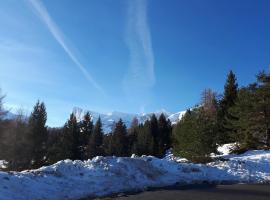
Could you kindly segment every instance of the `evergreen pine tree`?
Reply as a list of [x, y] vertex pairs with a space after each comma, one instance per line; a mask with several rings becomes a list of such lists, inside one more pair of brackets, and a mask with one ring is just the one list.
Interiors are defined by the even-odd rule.
[[99, 117], [94, 127], [93, 132], [90, 138], [87, 150], [88, 154], [88, 157], [91, 158], [96, 157], [94, 156], [99, 156], [103, 155], [103, 150], [102, 146], [103, 142], [103, 138], [102, 123], [100, 117]]
[[230, 71], [227, 77], [227, 79], [224, 88], [224, 93], [223, 97], [220, 102], [220, 106], [218, 112], [218, 143], [223, 144], [231, 142], [235, 142], [233, 140], [234, 137], [233, 134], [235, 131], [230, 123], [230, 120], [232, 116], [229, 114], [229, 109], [233, 106], [234, 106], [237, 96], [238, 85], [237, 82], [235, 75], [232, 71]]
[[30, 165], [34, 167], [35, 168], [39, 167], [43, 165], [45, 161], [46, 150], [47, 132], [46, 122], [47, 120], [47, 116], [45, 104], [42, 102], [38, 101], [34, 107], [34, 108], [29, 118], [29, 123], [28, 121], [29, 127], [29, 134], [30, 148], [31, 150], [30, 155], [31, 161]]
[[256, 105], [257, 114], [254, 116], [257, 120], [257, 122], [261, 129], [260, 131], [264, 136], [265, 140], [265, 144], [267, 148], [270, 148], [270, 73], [261, 72], [257, 75], [258, 89], [256, 95], [258, 99], [258, 103]]
[[227, 112], [229, 107], [233, 106], [235, 103], [236, 97], [237, 99], [237, 94], [238, 86], [235, 74], [231, 71], [230, 71], [227, 77], [227, 79], [224, 88], [224, 96], [221, 102], [221, 106], [222, 106], [224, 112]]
[[[71, 150], [66, 148], [69, 147], [65, 145], [68, 144], [64, 142], [66, 142], [66, 136], [64, 133], [64, 128], [62, 127], [60, 128], [54, 128], [48, 129], [48, 140], [47, 145], [48, 143], [47, 158], [47, 162], [46, 164], [50, 165], [55, 163], [61, 160], [65, 159], [70, 158], [71, 152], [70, 154]], [[68, 150], [69, 154], [68, 156], [66, 150]]]
[[199, 142], [196, 137], [198, 132], [197, 129], [197, 121], [196, 123], [197, 114], [195, 111], [187, 110], [185, 114], [181, 119], [176, 125], [173, 130], [173, 136], [174, 140], [173, 145], [173, 151], [175, 155], [179, 155], [183, 157], [192, 160], [196, 160], [193, 157], [200, 153], [200, 150], [197, 150], [198, 144]]
[[128, 145], [127, 134], [127, 130], [125, 125], [122, 120], [121, 118], [115, 125], [115, 130], [114, 128], [112, 138], [113, 146], [112, 144], [113, 151], [113, 155], [118, 156], [127, 156], [131, 153], [129, 152], [128, 151]]
[[181, 120], [178, 122], [173, 131], [173, 136], [174, 140], [173, 147], [173, 151], [175, 155], [179, 155], [193, 162], [202, 162], [202, 163], [211, 161], [210, 154], [216, 150], [215, 141], [213, 136], [215, 132], [214, 124], [206, 119], [204, 114], [202, 108], [196, 108], [192, 110], [188, 110]]
[[69, 119], [64, 126], [63, 131], [62, 143], [63, 149], [62, 155], [63, 159], [67, 159], [76, 160], [80, 159], [81, 156], [79, 138], [79, 129], [77, 119], [73, 112], [71, 114]]
[[235, 141], [239, 144], [238, 148], [236, 149], [238, 152], [242, 152], [246, 150], [252, 149], [256, 149], [259, 144], [258, 136], [258, 132], [260, 129], [257, 116], [256, 105], [258, 101], [256, 94], [257, 88], [256, 84], [252, 84], [247, 87], [242, 88], [239, 90], [237, 99], [234, 106], [229, 109], [229, 113], [232, 117], [230, 119], [230, 123], [232, 124], [234, 132], [233, 136]]
[[80, 125], [80, 137], [81, 155], [82, 155], [81, 158], [83, 159], [87, 157], [87, 147], [91, 137], [93, 130], [93, 122], [91, 118], [91, 116], [89, 112], [86, 112]]
[[154, 141], [151, 131], [151, 124], [149, 120], [146, 120], [144, 124], [139, 125], [138, 129], [137, 130], [137, 139], [133, 146], [133, 153], [140, 156], [143, 155], [153, 155]]
[[216, 152], [216, 143], [217, 121], [217, 102], [215, 97], [215, 93], [208, 89], [202, 93], [201, 106], [187, 111], [181, 120], [177, 124], [173, 131], [173, 135], [174, 139], [173, 149], [174, 153], [194, 162], [206, 162], [210, 161], [210, 154]]
[[132, 153], [131, 154], [135, 153], [134, 148], [134, 144], [136, 143], [138, 132], [139, 122], [137, 118], [136, 117], [132, 120], [131, 125], [131, 126], [128, 130], [127, 141], [128, 139], [128, 152]]
[[161, 153], [160, 146], [160, 137], [159, 132], [158, 121], [155, 115], [156, 114], [153, 114], [150, 119], [150, 124], [151, 134], [153, 138], [153, 155], [159, 157], [160, 157]]
[[112, 156], [113, 154], [113, 140], [112, 133], [111, 133], [104, 135], [103, 142], [103, 147], [104, 155], [107, 156]]
[[93, 122], [91, 118], [91, 116], [89, 112], [86, 112], [83, 118], [82, 125], [80, 126], [81, 128], [82, 137], [81, 138], [81, 143], [84, 145], [86, 145], [88, 142], [93, 130]]
[[160, 155], [158, 156], [162, 157], [165, 153], [167, 149], [168, 150], [171, 146], [171, 125], [170, 121], [166, 119], [165, 115], [162, 113], [159, 118], [158, 120], [159, 134], [159, 149]]
[[248, 86], [240, 89], [237, 100], [234, 106], [229, 110], [229, 114], [234, 117], [230, 121], [235, 131], [235, 141], [239, 142], [238, 152], [242, 152], [246, 150], [253, 149], [261, 148], [264, 146], [268, 148], [270, 147], [270, 111], [270, 75], [265, 73], [266, 72], [262, 72], [257, 75], [257, 83]]

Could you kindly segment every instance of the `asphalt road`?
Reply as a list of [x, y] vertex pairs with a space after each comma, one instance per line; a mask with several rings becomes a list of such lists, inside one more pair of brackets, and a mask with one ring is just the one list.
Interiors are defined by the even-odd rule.
[[197, 200], [195, 199], [202, 200], [261, 200], [270, 200], [270, 185], [251, 185], [237, 184], [235, 185], [204, 185], [182, 186], [176, 186], [168, 188], [162, 189], [158, 189], [150, 191], [143, 192], [135, 194], [118, 194], [117, 196], [104, 198], [98, 198], [104, 200], [116, 200], [114, 199], [123, 200]]

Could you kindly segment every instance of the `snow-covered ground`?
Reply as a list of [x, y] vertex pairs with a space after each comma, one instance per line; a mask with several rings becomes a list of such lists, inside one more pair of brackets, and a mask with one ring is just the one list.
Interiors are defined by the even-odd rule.
[[111, 157], [98, 157], [84, 162], [67, 160], [61, 161], [53, 165], [41, 168], [37, 170], [18, 172], [0, 172], [0, 200], [51, 199], [77, 199], [85, 197], [92, 197], [101, 196], [124, 191], [143, 190], [149, 187], [159, 187], [171, 185], [177, 183], [184, 184], [209, 182], [218, 183], [232, 182], [243, 183], [270, 183], [270, 151], [259, 151], [249, 151], [241, 155], [223, 155], [228, 161], [217, 161], [206, 165], [187, 163], [179, 163], [179, 158], [175, 158], [171, 155], [167, 155], [164, 159], [160, 159], [148, 156], [137, 157], [135, 156], [123, 158]]

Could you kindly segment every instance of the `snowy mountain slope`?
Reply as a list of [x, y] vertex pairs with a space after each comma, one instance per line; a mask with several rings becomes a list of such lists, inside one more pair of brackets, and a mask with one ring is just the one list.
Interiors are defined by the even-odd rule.
[[176, 113], [175, 113], [168, 116], [168, 119], [173, 123], [171, 124], [176, 124], [177, 122], [181, 120], [182, 116], [183, 117], [186, 112], [187, 111], [181, 111]]
[[172, 123], [173, 124], [177, 123], [182, 117], [184, 115], [185, 111], [178, 112], [173, 114], [165, 111], [154, 112], [152, 113], [134, 114], [119, 112], [113, 112], [105, 114], [100, 113], [91, 111], [90, 112], [93, 118], [94, 123], [98, 118], [100, 115], [101, 120], [103, 124], [103, 129], [105, 133], [109, 133], [112, 129], [114, 125], [114, 123], [118, 121], [121, 118], [127, 127], [129, 128], [134, 118], [137, 118], [140, 123], [144, 123], [147, 119], [150, 119], [151, 115], [154, 114], [158, 117], [163, 113]]
[[19, 116], [20, 118], [20, 119], [26, 122], [27, 120], [28, 122], [28, 117], [27, 115], [23, 115], [26, 113], [20, 114], [15, 114], [11, 111], [6, 111], [5, 115], [2, 116], [2, 119], [6, 120], [10, 120], [17, 119]]
[[5, 119], [15, 119], [18, 115], [15, 114], [10, 111], [7, 111], [3, 117]]
[[86, 197], [96, 197], [118, 192], [143, 190], [148, 187], [159, 187], [171, 185], [177, 183], [187, 184], [207, 182], [211, 183], [226, 183], [230, 182], [239, 183], [270, 183], [270, 151], [249, 151], [241, 155], [227, 155], [228, 161], [218, 161], [206, 165], [187, 163], [179, 163], [174, 161], [171, 156], [164, 159], [159, 159], [151, 156], [118, 158], [116, 157], [96, 157], [91, 160], [85, 161], [77, 161], [65, 160], [52, 165], [35, 170], [19, 172], [0, 172], [0, 200], [16, 200], [39, 199], [46, 200], [67, 199], [74, 200]]
[[[89, 111], [92, 116], [94, 122], [96, 122], [98, 118], [99, 117], [100, 117], [103, 125], [103, 129], [105, 133], [107, 133], [111, 132], [114, 126], [115, 122], [116, 122], [121, 118], [127, 127], [129, 128], [132, 122], [132, 121], [135, 117], [138, 119], [139, 123], [143, 123], [148, 119], [150, 119], [151, 115], [154, 114], [158, 117], [163, 113], [172, 123], [172, 124], [176, 124], [182, 117], [184, 115], [185, 111], [178, 112], [176, 113], [171, 113], [163, 110], [161, 111], [150, 113], [136, 114], [120, 112], [113, 111], [115, 112], [107, 113], [105, 114], [93, 111]], [[7, 112], [7, 113], [4, 117], [4, 119], [15, 119], [18, 115], [15, 114], [11, 112]], [[82, 119], [82, 116], [77, 117], [81, 119]], [[82, 114], [81, 112], [80, 115]]]

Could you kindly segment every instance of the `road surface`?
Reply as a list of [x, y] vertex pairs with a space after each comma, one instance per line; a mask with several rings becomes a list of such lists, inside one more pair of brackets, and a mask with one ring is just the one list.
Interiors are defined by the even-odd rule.
[[150, 191], [143, 192], [135, 194], [130, 193], [128, 194], [119, 194], [113, 197], [99, 198], [101, 200], [161, 200], [196, 200], [194, 199], [203, 200], [262, 200], [270, 200], [270, 185], [251, 185], [237, 184], [235, 185], [204, 185], [182, 186], [176, 186], [163, 189], [158, 189]]

